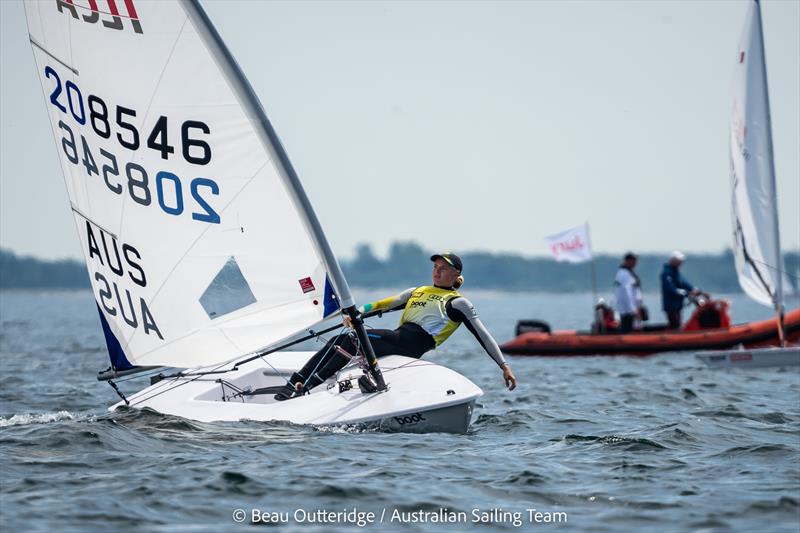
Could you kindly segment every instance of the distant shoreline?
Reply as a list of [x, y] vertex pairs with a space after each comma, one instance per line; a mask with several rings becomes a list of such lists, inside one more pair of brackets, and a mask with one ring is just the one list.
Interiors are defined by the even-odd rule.
[[[466, 252], [461, 255], [464, 263], [465, 288], [506, 292], [569, 293], [591, 292], [590, 264], [586, 263], [577, 265], [558, 263], [548, 258], [529, 258], [508, 253]], [[359, 246], [353, 259], [340, 261], [345, 275], [354, 288], [367, 289], [414, 286], [425, 282], [430, 276], [429, 257], [431, 252], [412, 242], [397, 242], [392, 244], [387, 259], [378, 259], [367, 244]], [[21, 257], [8, 250], [0, 249], [0, 289], [29, 289], [80, 290], [91, 288], [85, 264], [76, 260], [48, 261], [30, 257]], [[686, 277], [696, 286], [706, 291], [717, 293], [740, 293], [732, 252], [728, 250], [717, 254], [691, 254], [682, 269]], [[659, 288], [659, 274], [667, 254], [641, 253], [637, 269], [645, 292], [657, 292]], [[598, 293], [607, 293], [611, 288], [613, 278], [620, 261], [619, 257], [608, 255], [595, 256], [595, 264]], [[785, 262], [790, 281], [797, 292], [800, 267], [800, 252], [785, 253]]]

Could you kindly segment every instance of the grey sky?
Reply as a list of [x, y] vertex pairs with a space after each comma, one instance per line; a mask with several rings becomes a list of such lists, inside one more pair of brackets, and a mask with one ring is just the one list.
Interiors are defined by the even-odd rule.
[[[528, 255], [546, 254], [543, 236], [589, 220], [595, 251], [718, 251], [730, 245], [728, 125], [733, 67], [748, 4], [741, 1], [447, 2], [202, 2], [255, 88], [286, 147], [337, 254], [348, 257], [357, 242], [370, 242], [381, 253], [392, 240], [413, 239], [430, 248], [519, 252]], [[21, 2], [0, 1], [2, 28], [0, 116], [0, 246], [46, 258], [81, 257], [27, 34]], [[800, 249], [800, 1], [767, 0], [762, 3], [778, 184], [783, 249]]]

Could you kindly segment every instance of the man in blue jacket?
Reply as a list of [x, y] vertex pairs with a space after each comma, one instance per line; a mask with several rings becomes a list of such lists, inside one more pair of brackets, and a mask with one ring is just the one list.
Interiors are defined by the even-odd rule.
[[679, 273], [679, 268], [686, 258], [684, 254], [679, 251], [674, 251], [670, 254], [668, 262], [665, 264], [660, 276], [662, 291], [662, 307], [666, 314], [669, 324], [670, 329], [679, 329], [681, 324], [681, 313], [684, 303], [684, 298], [688, 295], [695, 295], [700, 292], [685, 278]]

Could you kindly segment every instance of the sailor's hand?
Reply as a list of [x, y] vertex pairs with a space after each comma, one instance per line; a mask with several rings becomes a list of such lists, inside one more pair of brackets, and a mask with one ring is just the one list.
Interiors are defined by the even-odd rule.
[[503, 374], [503, 378], [506, 386], [509, 390], [513, 390], [517, 387], [517, 382], [516, 378], [511, 370], [509, 365], [506, 362], [502, 367]]
[[343, 318], [343, 325], [349, 329], [353, 329], [352, 318], [351, 320], [350, 316], [344, 315]]

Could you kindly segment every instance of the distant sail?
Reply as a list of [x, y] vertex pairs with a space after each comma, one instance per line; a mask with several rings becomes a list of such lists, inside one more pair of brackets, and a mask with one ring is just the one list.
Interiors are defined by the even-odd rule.
[[113, 0], [55, 0], [48, 2], [27, 1], [25, 5], [30, 36], [68, 193], [113, 363], [121, 369], [134, 364], [194, 367], [221, 363], [272, 344], [330, 316], [338, 307], [319, 244], [309, 231], [309, 219], [281, 177], [275, 142], [265, 139], [263, 125], [244, 101], [231, 73], [232, 59], [214, 50], [194, 4], [169, 1]]
[[740, 285], [751, 298], [765, 305], [774, 306], [782, 302], [782, 293], [791, 287], [781, 274], [785, 270], [780, 250], [775, 178], [766, 72], [759, 2], [753, 1], [747, 17], [736, 63], [730, 132], [730, 144], [734, 246], [735, 261]]

